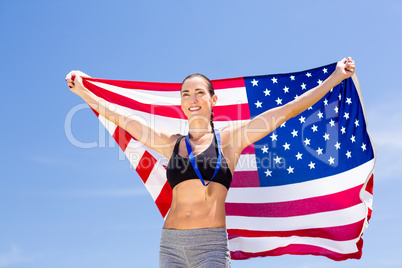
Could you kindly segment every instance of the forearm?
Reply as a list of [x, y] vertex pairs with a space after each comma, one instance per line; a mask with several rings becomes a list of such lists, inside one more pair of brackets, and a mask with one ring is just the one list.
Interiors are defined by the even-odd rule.
[[344, 79], [334, 73], [333, 72], [326, 80], [316, 87], [308, 91], [300, 96], [296, 99], [288, 103], [291, 111], [290, 117], [294, 117], [298, 115], [313, 105], [322, 98], [334, 87], [339, 84]]
[[150, 136], [149, 129], [146, 122], [142, 119], [129, 114], [123, 109], [122, 109], [117, 105], [109, 102], [97, 96], [93, 93], [87, 89], [83, 89], [78, 95], [93, 109], [108, 120], [118, 126], [127, 131], [138, 140], [142, 141], [143, 143], [147, 143], [148, 139], [146, 138]]

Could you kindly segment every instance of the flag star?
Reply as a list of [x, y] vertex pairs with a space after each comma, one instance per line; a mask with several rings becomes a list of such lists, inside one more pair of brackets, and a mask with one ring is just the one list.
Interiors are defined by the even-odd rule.
[[349, 113], [346, 113], [345, 111], [344, 116], [346, 119], [349, 119]]
[[274, 133], [273, 132], [271, 136], [270, 136], [272, 140], [272, 141], [277, 140], [278, 135], [277, 135]]
[[332, 157], [331, 156], [328, 160], [330, 165], [333, 164], [334, 164], [334, 160], [336, 160]]
[[334, 127], [335, 125], [335, 120], [334, 122], [331, 118], [331, 121], [329, 123], [331, 127]]
[[295, 99], [297, 99], [299, 96], [296, 94], [294, 98]]
[[341, 99], [341, 92], [338, 97], [339, 99], [340, 101]]
[[319, 79], [317, 82], [320, 86], [321, 85], [323, 81]]
[[285, 150], [290, 150], [290, 144], [288, 144], [287, 142], [283, 145], [284, 149]]
[[311, 105], [308, 109], [308, 110], [312, 110], [313, 109]]
[[286, 126], [285, 123], [286, 125], [286, 121], [280, 125], [281, 128]]
[[333, 88], [332, 89], [331, 87], [330, 92], [333, 92]]
[[303, 142], [306, 144], [304, 145], [310, 145], [310, 139], [306, 138]]
[[346, 154], [347, 158], [351, 158], [351, 152], [349, 151], [348, 150]]
[[251, 82], [253, 86], [258, 86], [258, 80], [253, 79]]
[[271, 79], [273, 83], [278, 83], [277, 80], [278, 79], [274, 77]]
[[291, 133], [293, 137], [298, 136], [298, 130], [297, 132], [294, 128], [293, 131]]
[[267, 147], [266, 146], [265, 144], [263, 148], [261, 148], [263, 152], [263, 153], [267, 153], [269, 148]]
[[347, 98], [346, 103], [348, 103], [350, 105], [352, 103], [351, 98]]
[[346, 132], [346, 131], [345, 127], [342, 127], [341, 130], [342, 134], [345, 134]]
[[334, 109], [336, 114], [337, 113], [339, 112], [339, 108], [336, 106]]
[[355, 122], [356, 127], [360, 126], [359, 125], [359, 120], [356, 119]]
[[353, 144], [355, 141], [355, 136], [352, 135], [351, 140]]
[[290, 165], [288, 169], [287, 168], [288, 174], [293, 173], [295, 172], [293, 172], [294, 168], [293, 169]]
[[282, 99], [280, 99], [279, 96], [277, 100], [275, 100], [277, 103], [277, 105], [281, 105], [282, 103]]
[[305, 120], [306, 118], [302, 116], [299, 118], [300, 122], [301, 123], [305, 123]]
[[316, 151], [318, 155], [321, 155], [322, 154], [322, 150], [324, 150], [319, 147]]
[[319, 118], [323, 118], [323, 112], [322, 114], [320, 110], [317, 115], [318, 115]]
[[335, 146], [337, 150], [340, 149], [340, 145], [341, 145], [338, 141], [335, 145]]
[[326, 132], [324, 136], [323, 136], [326, 142], [327, 139], [328, 141], [329, 139], [329, 134], [327, 133]]
[[272, 176], [271, 173], [273, 172], [268, 169], [265, 171], [266, 177], [268, 176]]
[[288, 93], [289, 92], [289, 88], [285, 86], [283, 89], [284, 91], [284, 93]]
[[324, 101], [324, 105], [327, 106], [328, 104], [328, 100], [326, 98]]
[[323, 68], [323, 72], [326, 73], [328, 72], [326, 68]]
[[291, 75], [293, 76], [290, 76], [291, 81], [294, 81], [295, 80], [295, 76]]
[[255, 102], [256, 108], [262, 108], [262, 101], [261, 103], [258, 99], [256, 103]]
[[362, 143], [362, 146], [361, 147], [364, 152], [366, 149], [366, 144]]
[[306, 75], [307, 77], [311, 77], [312, 76], [311, 73], [307, 72]]
[[276, 164], [280, 163], [281, 159], [280, 157], [276, 156], [276, 158], [274, 158], [274, 160]]
[[267, 95], [270, 96], [270, 90], [269, 90], [266, 88], [264, 92], [265, 94], [266, 97]]
[[311, 160], [310, 163], [307, 165], [311, 168], [309, 169], [313, 169], [314, 168], [315, 170], [315, 162], [314, 164]]
[[297, 155], [296, 154], [297, 160], [302, 159], [302, 155], [299, 151]]
[[310, 128], [314, 131], [312, 132], [317, 132], [318, 131], [318, 127], [315, 125], [314, 125]]
[[304, 84], [301, 84], [302, 89], [306, 89], [306, 84], [302, 83]]

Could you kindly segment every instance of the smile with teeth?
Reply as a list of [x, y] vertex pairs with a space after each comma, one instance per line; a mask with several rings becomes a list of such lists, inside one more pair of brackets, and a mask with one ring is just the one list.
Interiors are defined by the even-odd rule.
[[200, 110], [201, 107], [190, 107], [189, 110], [192, 111], [196, 111]]

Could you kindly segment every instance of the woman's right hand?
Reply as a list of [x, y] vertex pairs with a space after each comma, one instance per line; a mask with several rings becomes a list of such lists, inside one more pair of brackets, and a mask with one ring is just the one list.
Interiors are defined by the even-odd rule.
[[69, 72], [66, 77], [65, 79], [71, 91], [76, 94], [79, 95], [83, 92], [85, 88], [83, 85], [82, 81], [82, 77], [91, 77], [86, 74], [82, 72], [77, 70], [72, 70], [74, 71]]

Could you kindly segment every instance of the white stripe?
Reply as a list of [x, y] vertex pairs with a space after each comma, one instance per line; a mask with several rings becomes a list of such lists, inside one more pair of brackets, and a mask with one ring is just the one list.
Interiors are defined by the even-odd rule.
[[117, 127], [114, 123], [108, 120], [103, 116], [100, 114], [99, 113], [98, 117], [100, 121], [105, 127], [111, 135], [113, 135]]
[[[181, 105], [181, 99], [179, 91], [156, 91], [152, 90], [132, 89], [123, 88], [111, 85], [104, 83], [87, 81], [106, 90], [117, 94], [122, 95], [142, 103], [148, 104], [161, 105]], [[215, 92], [218, 97], [218, 101], [216, 106], [220, 106], [238, 104], [247, 103], [247, 96], [245, 87], [239, 87], [237, 88], [231, 88], [219, 89], [215, 91]]]
[[[137, 120], [154, 129], [166, 129], [173, 132], [179, 133], [183, 135], [187, 135], [188, 131], [188, 121], [185, 119], [179, 119], [158, 115], [152, 115], [148, 113], [136, 110], [131, 109], [124, 106], [116, 105], [115, 110], [117, 113], [125, 115], [125, 116], [134, 119], [132, 120]], [[249, 121], [247, 120], [234, 120], [230, 121], [214, 121], [214, 124], [217, 129], [221, 129], [231, 123], [236, 124], [234, 125], [242, 124], [243, 121]], [[98, 116], [101, 117], [101, 115]]]
[[241, 154], [234, 171], [256, 171], [257, 169], [256, 159], [255, 154]]
[[146, 149], [149, 149], [141, 143], [133, 139], [131, 139], [127, 146], [125, 151], [124, 152], [124, 153], [134, 169], [136, 169], [138, 165], [138, 164], [142, 157]]
[[149, 192], [155, 201], [161, 192], [163, 187], [167, 180], [166, 177], [166, 170], [162, 166], [157, 163], [156, 163], [149, 176], [148, 179], [145, 184], [146, 187]]
[[240, 251], [254, 253], [268, 251], [287, 246], [291, 244], [295, 244], [310, 245], [320, 247], [341, 254], [348, 254], [358, 252], [356, 244], [358, 242], [359, 238], [347, 241], [334, 241], [329, 239], [310, 237], [301, 237], [293, 236], [291, 237], [240, 237], [234, 238], [229, 240], [229, 247], [230, 251]]
[[370, 193], [364, 190], [361, 194], [361, 198], [367, 205], [370, 209], [372, 209], [373, 203], [373, 195]]
[[231, 203], [258, 203], [281, 202], [296, 200], [320, 196], [332, 194], [352, 188], [365, 183], [367, 178], [366, 174], [370, 173], [374, 164], [374, 159], [373, 159], [355, 168], [339, 174], [311, 181], [281, 186], [267, 187], [232, 188], [229, 190], [226, 202]]
[[340, 210], [310, 214], [301, 216], [283, 217], [255, 217], [233, 216], [226, 216], [228, 230], [229, 229], [241, 229], [261, 231], [279, 231], [300, 230], [314, 228], [322, 228], [346, 225], [348, 224], [355, 223], [363, 219], [365, 219], [367, 210], [365, 204], [362, 203], [345, 209]]

